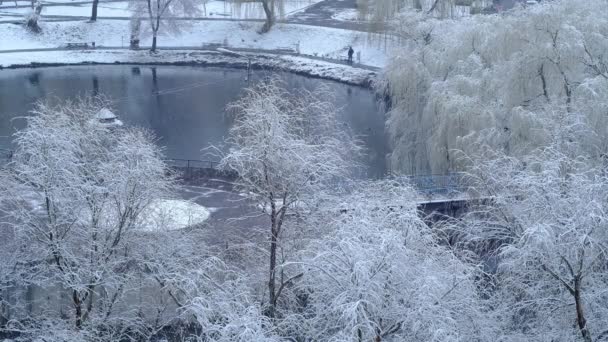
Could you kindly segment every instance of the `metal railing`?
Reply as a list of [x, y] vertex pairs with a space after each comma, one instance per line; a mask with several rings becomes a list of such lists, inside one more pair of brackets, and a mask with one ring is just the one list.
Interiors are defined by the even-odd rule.
[[219, 163], [218, 161], [206, 160], [179, 159], [164, 159], [165, 163], [170, 167], [176, 168], [197, 169], [216, 169]]
[[[471, 183], [468, 175], [464, 173], [450, 173], [446, 174], [414, 175], [401, 175], [389, 174], [390, 178], [405, 182], [411, 185], [422, 194], [433, 195], [453, 195], [459, 193], [465, 193], [471, 189]], [[179, 172], [181, 177], [185, 179], [193, 179], [214, 176], [235, 177], [235, 174], [224, 172], [218, 169], [219, 161], [215, 160], [204, 160], [182, 159], [170, 158], [164, 160], [169, 167]], [[12, 160], [13, 150], [0, 149], [0, 168]]]
[[414, 175], [391, 176], [396, 179], [402, 180], [412, 185], [415, 189], [424, 194], [449, 194], [464, 193], [470, 190], [471, 186], [471, 183], [468, 175], [464, 173], [450, 173], [446, 174]]
[[165, 159], [164, 161], [169, 167], [178, 172], [179, 177], [185, 180], [193, 181], [213, 177], [218, 177], [231, 179], [236, 178], [236, 174], [218, 169], [219, 162], [211, 160], [174, 159]]

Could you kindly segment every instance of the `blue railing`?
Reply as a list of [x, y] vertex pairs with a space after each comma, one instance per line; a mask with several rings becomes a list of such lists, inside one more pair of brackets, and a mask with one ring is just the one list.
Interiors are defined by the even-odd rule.
[[197, 169], [216, 169], [219, 163], [218, 161], [206, 160], [179, 159], [164, 159], [165, 163], [170, 167], [174, 168]]
[[[448, 174], [414, 175], [388, 175], [393, 179], [405, 182], [411, 185], [422, 194], [433, 195], [452, 195], [467, 192], [471, 187], [471, 183], [466, 173], [450, 173]], [[163, 160], [169, 167], [174, 169], [180, 171], [185, 178], [191, 179], [199, 177], [207, 177], [213, 175], [217, 175], [221, 172], [217, 169], [219, 162], [215, 160], [172, 159]], [[5, 149], [0, 149], [0, 166], [4, 165], [11, 160], [13, 151]], [[230, 173], [225, 176], [235, 176]]]
[[463, 173], [449, 173], [447, 174], [415, 175], [393, 176], [396, 179], [402, 180], [412, 185], [415, 189], [424, 194], [443, 194], [450, 195], [467, 192], [471, 187], [471, 183], [467, 174]]

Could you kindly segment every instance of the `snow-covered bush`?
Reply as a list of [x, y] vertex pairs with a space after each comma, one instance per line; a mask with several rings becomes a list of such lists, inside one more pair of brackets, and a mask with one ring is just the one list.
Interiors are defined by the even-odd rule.
[[202, 334], [201, 338], [205, 341], [224, 342], [239, 342], [258, 341], [262, 342], [283, 341], [273, 332], [274, 326], [270, 318], [263, 314], [263, 308], [252, 294], [252, 285], [245, 282], [246, 278], [234, 272], [226, 269], [221, 276], [217, 275], [214, 280], [208, 280], [207, 283], [211, 283], [201, 295], [193, 299], [192, 303], [188, 306], [188, 310], [193, 313], [200, 325]]
[[315, 341], [463, 341], [486, 340], [491, 336], [492, 327], [488, 326], [475, 280], [479, 274], [477, 268], [457, 258], [454, 252], [447, 247], [439, 245], [430, 227], [425, 224], [417, 211], [413, 189], [390, 181], [365, 184], [338, 203], [332, 218], [319, 228], [327, 233], [308, 250], [310, 256], [301, 263], [305, 269], [303, 280], [299, 285], [302, 292], [306, 294], [306, 307], [302, 315], [309, 324], [308, 337]]

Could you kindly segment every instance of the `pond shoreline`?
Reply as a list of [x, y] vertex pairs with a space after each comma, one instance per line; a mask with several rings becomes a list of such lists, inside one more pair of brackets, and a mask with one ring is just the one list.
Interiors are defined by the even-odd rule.
[[6, 69], [36, 68], [87, 65], [127, 65], [150, 66], [181, 66], [222, 67], [239, 69], [268, 70], [287, 72], [302, 76], [332, 81], [373, 90], [378, 72], [371, 70], [298, 56], [263, 53], [244, 53], [238, 52], [238, 56], [234, 55], [228, 55], [215, 51], [189, 50], [163, 50], [153, 55], [146, 51], [119, 50], [105, 49], [103, 50], [61, 51], [56, 50], [29, 52], [18, 52], [0, 55], [0, 70]]

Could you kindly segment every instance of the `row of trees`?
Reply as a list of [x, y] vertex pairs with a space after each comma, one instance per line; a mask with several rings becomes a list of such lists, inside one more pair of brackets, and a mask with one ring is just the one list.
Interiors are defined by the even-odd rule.
[[[187, 19], [195, 17], [204, 13], [205, 4], [210, 0], [135, 0], [130, 2], [129, 10], [133, 13], [131, 28], [132, 39], [139, 39], [140, 22], [144, 17], [149, 24], [148, 28], [152, 38], [152, 44], [151, 51], [156, 53], [158, 36], [162, 25], [163, 30], [176, 32], [179, 31], [179, 27], [185, 23]], [[268, 32], [276, 22], [278, 16], [282, 16], [285, 12], [285, 0], [231, 0], [230, 4], [236, 12], [256, 11], [262, 9], [265, 16], [265, 21], [259, 32], [264, 33]], [[26, 24], [29, 30], [38, 34], [42, 29], [38, 26], [38, 22], [42, 9], [42, 4], [32, 2], [32, 11], [26, 16]], [[97, 22], [99, 0], [93, 0], [91, 12], [90, 22]]]
[[[180, 23], [183, 26], [183, 20], [174, 20], [177, 18], [191, 18], [201, 14], [201, 10], [209, 0], [146, 0], [144, 1], [132, 1], [130, 8], [134, 13], [133, 20], [138, 21], [143, 17], [148, 17], [149, 26], [152, 36], [152, 44], [151, 51], [156, 52], [158, 34], [162, 23], [169, 30], [178, 31]], [[278, 15], [284, 15], [285, 0], [231, 0], [230, 5], [238, 12], [245, 10], [257, 10], [262, 7], [265, 17], [265, 22], [259, 33], [265, 33], [269, 31], [275, 23]], [[97, 4], [99, 0], [94, 0], [91, 21], [95, 21], [97, 17]]]
[[460, 218], [430, 223], [418, 212], [416, 192], [400, 180], [362, 181], [351, 178], [360, 150], [357, 140], [338, 122], [329, 92], [322, 88], [292, 96], [275, 78], [248, 89], [242, 99], [229, 106], [232, 121], [227, 150], [221, 152], [223, 169], [238, 172], [237, 189], [268, 218], [260, 233], [263, 239], [227, 249], [207, 247], [201, 230], [165, 231], [162, 225], [152, 230], [142, 213], [154, 200], [171, 197], [176, 185], [150, 135], [138, 129], [109, 129], [94, 119], [99, 109], [108, 105], [99, 99], [38, 105], [28, 120], [28, 127], [16, 134], [17, 149], [13, 161], [2, 173], [0, 244], [0, 333], [30, 339], [41, 337], [56, 341], [148, 340], [165, 336], [170, 340], [251, 341], [311, 340], [320, 341], [601, 341], [606, 339], [607, 302], [608, 180], [605, 166], [587, 149], [584, 134], [593, 128], [579, 123], [583, 117], [551, 126], [548, 142], [525, 156], [512, 157], [488, 144], [478, 144], [476, 153], [459, 155], [477, 192], [489, 196]]
[[362, 17], [374, 23], [393, 23], [399, 17], [401, 13], [408, 11], [415, 11], [423, 13], [428, 16], [441, 19], [462, 17], [481, 12], [482, 9], [489, 7], [497, 1], [487, 0], [357, 0], [357, 9]]
[[[143, 1], [132, 1], [130, 8], [133, 12], [133, 20], [138, 21], [143, 17], [147, 17], [152, 37], [152, 44], [151, 51], [156, 52], [157, 40], [161, 25], [167, 26], [167, 30], [177, 31], [181, 23], [183, 26], [183, 19], [191, 18], [203, 13], [200, 8], [204, 8], [208, 0], [147, 0]], [[284, 14], [284, 0], [231, 0], [230, 3], [238, 12], [244, 7], [255, 7], [256, 9], [261, 6], [265, 15], [265, 22], [259, 33], [265, 33], [269, 31], [276, 21], [277, 13]], [[97, 18], [97, 9], [99, 0], [94, 0], [92, 6], [92, 13], [90, 21], [94, 22]]]

